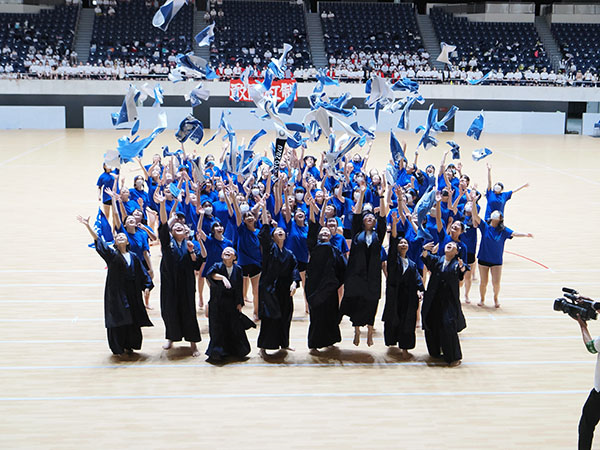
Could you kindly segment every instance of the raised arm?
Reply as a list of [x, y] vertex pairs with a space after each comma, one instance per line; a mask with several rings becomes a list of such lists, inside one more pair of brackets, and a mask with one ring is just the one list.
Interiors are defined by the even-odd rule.
[[529, 183], [525, 183], [525, 184], [512, 191], [513, 193], [513, 194], [525, 188], [529, 187]]
[[240, 210], [239, 206], [235, 193], [231, 192], [230, 193], [230, 201], [233, 207], [235, 213], [236, 221], [236, 225], [239, 227], [242, 223], [242, 214]]
[[443, 227], [443, 223], [441, 217], [441, 203], [442, 197], [441, 192], [437, 191], [435, 196], [436, 203], [435, 201], [436, 215], [436, 224], [438, 233], [442, 231]]
[[511, 237], [525, 237], [532, 238], [534, 237], [532, 233], [524, 233], [513, 231], [513, 234], [512, 232]]
[[90, 217], [84, 218], [83, 216], [79, 215], [75, 218], [77, 218], [78, 222], [84, 225], [90, 234], [94, 241], [98, 240], [98, 236], [89, 223]]
[[163, 224], [167, 224], [168, 220], [168, 216], [167, 215], [165, 202], [166, 198], [164, 194], [160, 193], [158, 187], [155, 191], [154, 196], [154, 202], [160, 205], [159, 209], [159, 213], [160, 223]]
[[[138, 163], [142, 171], [144, 177], [146, 181], [149, 179], [149, 173], [144, 166], [141, 160], [142, 159], [138, 157], [136, 160]], [[154, 162], [150, 168], [150, 173], [152, 172], [157, 162]]]
[[362, 165], [363, 171], [367, 172], [366, 171], [367, 167], [367, 164], [369, 160], [370, 154], [372, 147], [373, 141], [369, 141], [368, 146], [368, 148], [365, 156], [363, 160], [363, 167]]
[[449, 152], [449, 150], [446, 150], [443, 154], [438, 174], [438, 176], [443, 176], [445, 171], [445, 161], [447, 156]]
[[474, 227], [478, 227], [481, 221], [481, 219], [479, 215], [477, 210], [477, 206], [475, 202], [475, 195], [472, 191], [470, 194], [467, 194], [468, 198], [472, 203], [472, 211], [471, 209], [473, 225]]
[[487, 187], [487, 191], [491, 191], [492, 187], [492, 176], [491, 172], [492, 168], [491, 167], [488, 162], [488, 164], [486, 164], [487, 172], [487, 176], [488, 182]]
[[360, 187], [360, 193], [359, 198], [357, 202], [354, 206], [353, 213], [356, 214], [361, 214], [363, 206], [364, 199], [366, 188], [366, 186], [363, 182]]

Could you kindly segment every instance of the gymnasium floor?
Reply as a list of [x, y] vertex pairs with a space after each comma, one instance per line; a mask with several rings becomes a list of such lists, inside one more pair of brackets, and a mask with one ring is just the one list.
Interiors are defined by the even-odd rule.
[[[106, 343], [102, 301], [105, 273], [103, 261], [87, 246], [90, 240], [85, 228], [76, 222], [75, 215], [97, 215], [96, 184], [104, 154], [126, 132], [73, 130], [52, 132], [3, 130], [0, 146], [0, 187], [2, 231], [0, 235], [0, 447], [80, 448], [84, 447], [179, 448], [307, 448], [575, 448], [580, 411], [593, 382], [595, 357], [586, 352], [576, 322], [551, 308], [563, 285], [575, 288], [585, 295], [600, 298], [600, 270], [598, 142], [590, 137], [485, 135], [477, 144], [491, 148], [494, 179], [502, 181], [508, 190], [530, 181], [531, 187], [514, 195], [506, 210], [506, 225], [514, 230], [534, 233], [536, 238], [507, 241], [500, 309], [462, 304], [468, 326], [461, 334], [463, 365], [453, 369], [430, 363], [420, 330], [412, 362], [405, 362], [382, 344], [383, 323], [377, 321], [377, 341], [372, 348], [352, 346], [352, 330], [346, 318], [341, 325], [344, 338], [338, 350], [311, 357], [306, 346], [308, 320], [304, 313], [300, 291], [296, 294], [292, 338], [296, 351], [264, 361], [256, 354], [256, 329], [248, 332], [253, 348], [249, 361], [217, 368], [189, 355], [189, 348], [178, 347], [167, 353], [161, 349], [164, 327], [160, 317], [158, 287], [152, 293], [154, 328], [144, 330], [143, 351], [125, 360], [112, 357]], [[486, 184], [485, 161], [475, 163], [469, 158], [476, 141], [446, 132], [439, 140], [455, 139], [461, 145], [465, 170], [482, 190]], [[369, 166], [383, 167], [389, 158], [387, 133], [378, 135]], [[443, 146], [420, 154], [420, 166], [440, 162]], [[171, 131], [165, 133], [149, 148], [145, 160], [163, 144], [176, 145]], [[199, 348], [204, 352], [208, 339], [207, 320], [199, 314], [203, 340]], [[416, 136], [397, 134], [415, 148]], [[154, 265], [158, 269], [159, 249], [152, 246]], [[597, 336], [600, 326], [592, 321], [590, 331]], [[219, 139], [208, 148], [218, 153]], [[478, 285], [474, 284], [471, 297], [477, 299]], [[129, 186], [134, 175], [125, 168]], [[258, 147], [269, 144], [265, 136]], [[489, 291], [487, 305], [494, 304]]]

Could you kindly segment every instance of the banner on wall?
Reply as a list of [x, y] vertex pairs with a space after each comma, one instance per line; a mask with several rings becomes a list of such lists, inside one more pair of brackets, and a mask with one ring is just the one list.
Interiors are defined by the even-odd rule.
[[[295, 80], [273, 80], [270, 91], [271, 93], [278, 103], [282, 101], [290, 95], [296, 82]], [[249, 102], [252, 101], [242, 81], [238, 79], [238, 80], [230, 80], [230, 90], [229, 99]], [[254, 84], [261, 83], [263, 80], [250, 80], [249, 84]], [[295, 101], [299, 98], [296, 92]]]

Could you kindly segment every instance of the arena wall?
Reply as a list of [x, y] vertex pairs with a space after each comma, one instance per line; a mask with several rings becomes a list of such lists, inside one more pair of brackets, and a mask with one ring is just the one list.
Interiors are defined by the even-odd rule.
[[[450, 84], [440, 85], [421, 85], [420, 93], [427, 99], [425, 105], [416, 105], [411, 118], [411, 129], [415, 127], [423, 120], [417, 119], [419, 110], [426, 110], [432, 101], [442, 113], [453, 104], [465, 111], [539, 112], [556, 112], [567, 113], [576, 105], [585, 110], [585, 105], [600, 101], [600, 89], [580, 87], [530, 86], [496, 86], [488, 85], [478, 86]], [[146, 81], [45, 80], [0, 80], [0, 106], [42, 107], [63, 107], [61, 114], [66, 128], [105, 127], [110, 119], [109, 112], [117, 112], [130, 83], [141, 84]], [[206, 128], [213, 126], [215, 117], [219, 118], [222, 108], [236, 109], [243, 119], [235, 123], [254, 120], [251, 110], [256, 107], [250, 102], [233, 103], [229, 98], [229, 82], [208, 82], [204, 85], [211, 91], [211, 98], [193, 110], [195, 116], [203, 122]], [[198, 82], [173, 83], [162, 81], [165, 97], [163, 108], [190, 108], [183, 96]], [[353, 97], [349, 104], [359, 109], [359, 117], [372, 117], [372, 110], [364, 111], [364, 84], [350, 83], [339, 86], [329, 86], [325, 89], [332, 98], [346, 91]], [[298, 83], [298, 98], [296, 109], [309, 108], [307, 96], [312, 92], [315, 83]], [[108, 107], [95, 125], [85, 118], [84, 110], [93, 107]], [[382, 113], [379, 129], [389, 130], [394, 127], [397, 114], [392, 118]], [[31, 120], [20, 127], [43, 128], [42, 120]], [[29, 116], [36, 117], [37, 111], [31, 108]], [[512, 118], [508, 118], [507, 128], [514, 124]], [[143, 124], [143, 128], [154, 128], [153, 122], [147, 126]], [[517, 132], [524, 133], [523, 128], [514, 128]], [[3, 120], [1, 128], [9, 128]], [[176, 126], [171, 122], [170, 127]]]

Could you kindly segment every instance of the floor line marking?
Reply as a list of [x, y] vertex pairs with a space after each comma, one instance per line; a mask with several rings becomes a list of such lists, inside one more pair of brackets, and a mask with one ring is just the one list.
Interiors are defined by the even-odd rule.
[[551, 269], [545, 265], [535, 260], [520, 254], [513, 252], [505, 250], [505, 253], [513, 255], [521, 258], [531, 262], [540, 266], [544, 268], [545, 269], [553, 271]]
[[416, 392], [328, 392], [318, 393], [314, 392], [300, 393], [250, 393], [228, 394], [176, 394], [154, 395], [134, 395], [84, 396], [31, 397], [0, 397], [0, 402], [50, 401], [122, 400], [152, 400], [219, 399], [266, 398], [319, 398], [368, 397], [419, 397], [490, 396], [554, 395], [580, 395], [587, 394], [589, 390], [542, 390], [540, 391], [466, 391]]
[[61, 140], [65, 140], [65, 136], [62, 136], [35, 147], [33, 147], [14, 156], [6, 160], [0, 162], [0, 166], [2, 166], [20, 158], [46, 147]]

